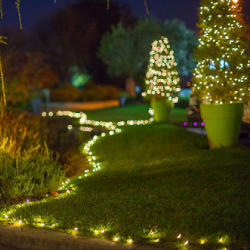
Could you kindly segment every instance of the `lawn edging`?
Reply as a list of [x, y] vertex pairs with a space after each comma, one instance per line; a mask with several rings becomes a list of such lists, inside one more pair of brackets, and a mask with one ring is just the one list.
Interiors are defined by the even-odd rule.
[[149, 246], [141, 246], [129, 244], [115, 243], [111, 241], [103, 239], [97, 238], [91, 238], [84, 236], [68, 234], [56, 231], [47, 230], [36, 228], [24, 227], [9, 225], [0, 225], [0, 245], [26, 250], [32, 249], [33, 250], [53, 250], [57, 249], [64, 250], [111, 250], [133, 250], [131, 249], [140, 250], [164, 250], [161, 248], [157, 248]]

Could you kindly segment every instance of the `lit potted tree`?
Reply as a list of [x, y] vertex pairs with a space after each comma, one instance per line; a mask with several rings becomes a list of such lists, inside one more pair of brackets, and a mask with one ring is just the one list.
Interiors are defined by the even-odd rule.
[[167, 38], [162, 36], [160, 39], [156, 40], [152, 43], [152, 49], [150, 53], [150, 56], [148, 68], [145, 79], [145, 92], [142, 93], [142, 95], [145, 99], [150, 100], [151, 107], [154, 109], [154, 118], [156, 122], [170, 122], [171, 118], [171, 111], [174, 104], [178, 102], [178, 93], [180, 90], [179, 82], [180, 80], [177, 69], [177, 64], [174, 57], [174, 51], [171, 49]]
[[249, 60], [247, 53], [246, 31], [238, 0], [202, 0], [199, 12], [199, 21], [197, 26], [200, 30], [198, 46], [195, 52], [195, 58], [198, 63], [193, 73], [194, 91], [198, 96], [200, 103], [201, 115], [203, 119], [209, 143], [211, 149], [225, 147], [229, 147], [237, 145], [244, 108], [244, 102], [249, 102], [249, 94], [250, 88], [248, 75], [249, 69]]

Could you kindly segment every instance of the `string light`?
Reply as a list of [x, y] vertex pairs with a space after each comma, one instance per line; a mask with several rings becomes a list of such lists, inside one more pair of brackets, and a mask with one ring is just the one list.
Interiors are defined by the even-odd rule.
[[180, 233], [177, 237], [177, 239], [180, 239], [182, 235]]
[[199, 21], [198, 26], [200, 29], [200, 36], [198, 40], [198, 47], [195, 53], [195, 58], [198, 63], [194, 71], [193, 77], [194, 87], [194, 92], [199, 98], [201, 102], [206, 103], [221, 104], [226, 103], [249, 102], [249, 93], [248, 89], [250, 85], [248, 80], [249, 74], [249, 56], [245, 53], [248, 49], [245, 37], [246, 31], [238, 0], [207, 0], [202, 2], [199, 12]]
[[[67, 191], [63, 196], [57, 197], [51, 197], [41, 200], [42, 201], [31, 202], [28, 200], [23, 204], [19, 204], [15, 206], [12, 206], [12, 210], [7, 212], [7, 214], [2, 214], [5, 219], [17, 224], [18, 225], [22, 225], [26, 223], [13, 217], [14, 212], [18, 209], [24, 206], [30, 206], [34, 204], [42, 203], [48, 201], [52, 199], [58, 199], [62, 197], [67, 197], [65, 196], [74, 193], [70, 191], [75, 187], [71, 184], [70, 179], [68, 179], [61, 183], [61, 189], [66, 189]], [[84, 148], [84, 152], [86, 153], [90, 163], [93, 167], [92, 171], [94, 172], [101, 169], [100, 165], [97, 161], [97, 157], [92, 154], [91, 148], [98, 140], [105, 136], [95, 136], [85, 144]], [[109, 122], [108, 127], [116, 126], [133, 125], [145, 125], [151, 122], [152, 118], [146, 121], [142, 120], [137, 120], [121, 121], [116, 124]], [[76, 117], [76, 116], [81, 119], [81, 117], [85, 117], [85, 122], [88, 122], [86, 114], [81, 113], [79, 117], [79, 113], [70, 112], [66, 111], [60, 111], [55, 114], [61, 116], [66, 114], [72, 117]], [[56, 228], [56, 223], [47, 223], [47, 226], [44, 219], [39, 218], [34, 220], [38, 222], [34, 224], [41, 227]], [[94, 234], [98, 235], [99, 234], [103, 234], [108, 230], [107, 229], [99, 229], [93, 230]], [[74, 227], [70, 229], [68, 231], [75, 235], [79, 231], [79, 227]], [[120, 241], [124, 241], [124, 238], [121, 236], [114, 236], [113, 241], [116, 242]], [[159, 233], [153, 230], [149, 232], [150, 237], [158, 236]], [[87, 169], [84, 171], [84, 175], [78, 177], [80, 179], [85, 176], [87, 177], [91, 170]], [[107, 123], [103, 122], [92, 121], [93, 124], [98, 124], [101, 126]], [[151, 239], [151, 242], [157, 243], [160, 242], [160, 237], [155, 239]], [[130, 238], [126, 240], [126, 242], [132, 244], [134, 239]], [[220, 238], [219, 242], [224, 244], [224, 239]], [[188, 240], [183, 243], [185, 246], [189, 244]], [[200, 243], [203, 244], [208, 240], [201, 240]], [[180, 234], [176, 237], [179, 239], [183, 236]], [[47, 112], [46, 115], [43, 112], [43, 115], [47, 116]], [[113, 132], [117, 130], [115, 129]]]
[[205, 239], [201, 239], [200, 242], [201, 245], [203, 245], [208, 241]]
[[[5, 88], [4, 77], [2, 65], [2, 59], [0, 55], [0, 74], [1, 82], [3, 97], [3, 101], [5, 108], [6, 106], [6, 97]], [[2, 42], [1, 39], [0, 42]]]
[[22, 22], [21, 17], [20, 4], [20, 0], [16, 0], [16, 2], [15, 2], [18, 13], [20, 27], [21, 31], [22, 29]]
[[178, 103], [178, 93], [180, 90], [179, 82], [180, 80], [177, 69], [173, 50], [171, 50], [167, 38], [162, 36], [160, 39], [156, 40], [152, 43], [152, 49], [150, 53], [150, 56], [148, 68], [146, 75], [145, 86], [145, 92], [142, 93], [142, 96], [146, 99], [153, 99], [168, 100], [171, 102]]

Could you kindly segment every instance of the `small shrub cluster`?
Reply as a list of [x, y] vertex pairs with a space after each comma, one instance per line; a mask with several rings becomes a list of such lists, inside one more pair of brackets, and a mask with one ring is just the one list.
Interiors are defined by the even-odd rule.
[[13, 150], [16, 151], [17, 149], [22, 151], [23, 150], [29, 148], [33, 146], [43, 145], [43, 141], [46, 141], [46, 134], [41, 131], [46, 131], [46, 123], [39, 117], [26, 113], [21, 113], [10, 111], [5, 113], [0, 116], [0, 143], [2, 143], [5, 138], [9, 138], [10, 141], [14, 142]]
[[27, 150], [22, 150], [24, 151], [14, 149], [15, 147], [15, 143], [7, 138], [4, 138], [0, 146], [0, 200], [7, 202], [13, 200], [18, 200], [24, 197], [31, 196], [37, 196], [46, 193], [59, 185], [65, 177], [65, 175], [61, 168], [53, 159], [52, 155], [47, 147], [42, 150], [39, 146], [35, 147], [31, 147]]
[[117, 100], [119, 95], [119, 91], [117, 87], [110, 85], [98, 85], [92, 84], [88, 86], [84, 89], [79, 89], [70, 84], [66, 84], [59, 89], [51, 90], [50, 95], [50, 97], [51, 101], [62, 102], [78, 102], [76, 101], [83, 102], [100, 101], [105, 100]]
[[85, 101], [94, 101], [111, 100], [117, 100], [119, 95], [119, 91], [117, 87], [110, 85], [94, 85], [93, 87], [89, 88], [87, 88], [81, 91], [80, 100]]
[[81, 90], [77, 88], [71, 84], [65, 84], [60, 87], [61, 88], [55, 89], [50, 90], [50, 97], [51, 101], [62, 102], [74, 102], [78, 100], [80, 95]]
[[49, 134], [47, 129], [46, 122], [39, 117], [24, 113], [20, 114], [13, 112], [6, 112], [0, 116], [0, 201], [7, 203], [17, 201], [23, 197], [33, 195], [31, 196], [36, 196], [47, 193], [51, 189], [55, 188], [65, 178], [65, 174], [62, 170], [62, 168], [53, 157], [53, 155], [49, 150], [45, 142], [48, 139], [46, 134]]

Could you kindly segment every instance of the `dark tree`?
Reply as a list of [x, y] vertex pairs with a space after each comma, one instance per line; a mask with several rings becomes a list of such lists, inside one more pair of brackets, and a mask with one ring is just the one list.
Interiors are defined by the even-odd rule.
[[43, 52], [39, 51], [30, 51], [28, 46], [29, 42], [29, 38], [23, 31], [19, 30], [9, 30], [2, 32], [7, 38], [7, 45], [1, 45], [1, 54], [2, 64], [4, 72], [5, 87], [6, 93], [6, 98], [8, 103], [14, 105], [23, 105], [24, 103], [29, 101], [32, 95], [36, 94], [36, 90], [39, 88], [48, 88], [57, 83], [58, 81], [58, 77], [56, 73], [52, 71], [50, 66], [46, 60], [46, 56]]
[[66, 8], [61, 9], [52, 16], [51, 23], [40, 24], [37, 28], [37, 36], [40, 42], [38, 48], [45, 50], [50, 57], [51, 62], [64, 80], [69, 82], [71, 69], [77, 67], [79, 71], [86, 72], [93, 76], [93, 79], [98, 82], [105, 82], [105, 75], [107, 79], [105, 67], [101, 61], [96, 55], [97, 48], [99, 47], [100, 40], [104, 33], [109, 30], [111, 26], [117, 23], [121, 20], [127, 24], [135, 22], [129, 8], [116, 5], [113, 1], [109, 6], [109, 10], [107, 10], [107, 2], [104, 0], [86, 0], [76, 3], [68, 4]]

